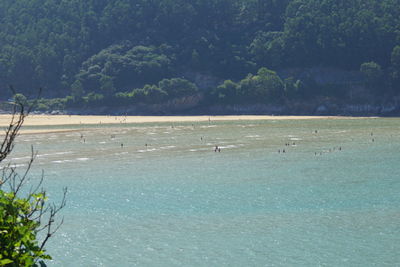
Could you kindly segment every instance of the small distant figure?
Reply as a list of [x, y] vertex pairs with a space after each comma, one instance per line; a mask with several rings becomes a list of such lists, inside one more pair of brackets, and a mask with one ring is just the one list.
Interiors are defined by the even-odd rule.
[[375, 141], [373, 137], [372, 142], [374, 142]]
[[121, 143], [121, 147], [122, 149], [124, 145], [122, 144], [124, 143]]
[[202, 140], [200, 141], [203, 141], [203, 137], [199, 138]]
[[282, 152], [282, 153], [286, 153], [284, 148]]
[[341, 149], [343, 148], [339, 147], [339, 151], [343, 150]]
[[217, 152], [219, 148], [217, 147], [219, 146], [215, 146], [215, 150], [213, 151]]
[[294, 141], [293, 144], [294, 147], [296, 145]]
[[318, 132], [318, 130], [315, 130], [315, 134], [319, 133]]
[[145, 146], [146, 147], [149, 145], [146, 143]]
[[86, 139], [84, 137], [83, 142], [84, 143], [86, 143]]
[[315, 152], [315, 157], [317, 154], [317, 152]]
[[221, 152], [221, 150], [222, 149], [218, 148], [218, 152]]

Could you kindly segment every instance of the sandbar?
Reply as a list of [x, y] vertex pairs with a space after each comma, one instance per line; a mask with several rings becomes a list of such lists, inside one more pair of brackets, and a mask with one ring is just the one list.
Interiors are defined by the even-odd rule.
[[[69, 115], [30, 115], [25, 119], [24, 126], [56, 126], [81, 125], [79, 124], [88, 125], [113, 124], [154, 123], [161, 122], [159, 123], [168, 122], [196, 122], [219, 121], [237, 121], [244, 120], [248, 121], [255, 120], [300, 120], [321, 119], [354, 118], [352, 117], [324, 116], [277, 116], [255, 115], [209, 116], [91, 116]], [[10, 123], [11, 116], [3, 114], [0, 117], [0, 127], [6, 127]]]

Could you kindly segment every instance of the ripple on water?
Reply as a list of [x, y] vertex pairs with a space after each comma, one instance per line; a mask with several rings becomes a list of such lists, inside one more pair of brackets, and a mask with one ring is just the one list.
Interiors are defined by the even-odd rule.
[[[394, 119], [392, 129], [381, 127], [379, 120], [363, 125], [361, 120], [354, 128], [345, 121], [337, 121], [338, 127], [322, 120], [315, 127], [316, 121], [302, 121], [300, 129], [288, 121], [277, 121], [272, 128], [270, 123], [249, 127], [242, 121], [243, 128], [234, 123], [218, 122], [219, 128], [205, 126], [202, 135], [205, 140], [201, 143], [188, 126], [152, 141], [145, 131], [162, 133], [150, 127], [142, 131], [137, 125], [126, 134], [104, 128], [90, 132], [92, 144], [83, 145], [75, 140], [60, 144], [66, 136], [60, 135], [58, 141], [46, 140], [39, 150], [44, 154], [50, 154], [49, 161], [41, 160], [40, 172], [42, 168], [58, 179], [49, 179], [49, 191], [54, 192], [66, 185], [70, 188], [67, 207], [63, 211], [65, 223], [49, 245], [48, 252], [54, 259], [48, 266], [230, 266], [263, 266], [267, 265], [302, 266], [398, 266], [399, 237], [400, 192], [400, 139], [385, 143], [383, 139], [367, 146], [356, 139], [351, 142], [351, 136], [386, 131], [398, 138], [399, 119]], [[284, 139], [305, 138], [300, 147], [288, 150], [284, 157], [277, 157], [271, 146], [280, 146], [289, 126], [291, 135]], [[100, 152], [97, 142], [117, 132], [127, 149], [111, 148]], [[343, 151], [316, 158], [313, 153], [337, 146], [342, 145]], [[318, 135], [305, 135], [305, 130], [314, 128], [331, 130], [319, 131]], [[228, 151], [218, 156], [213, 151], [216, 144]], [[53, 155], [63, 148], [74, 152], [70, 155]], [[341, 134], [331, 134], [344, 128], [348, 131]], [[17, 151], [15, 158], [26, 156]], [[221, 136], [226, 141], [224, 145], [219, 143]], [[266, 137], [261, 143], [256, 136]], [[144, 143], [152, 144], [145, 150]], [[129, 151], [130, 156], [120, 156]], [[170, 153], [178, 149], [180, 153]]]

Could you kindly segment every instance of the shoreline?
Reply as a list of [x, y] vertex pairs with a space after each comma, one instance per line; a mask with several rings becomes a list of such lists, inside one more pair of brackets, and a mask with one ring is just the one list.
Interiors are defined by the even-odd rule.
[[[260, 115], [242, 115], [212, 116], [125, 116], [83, 115], [30, 115], [25, 118], [24, 126], [58, 126], [79, 125], [124, 124], [146, 123], [185, 122], [231, 121], [238, 121], [245, 120], [249, 121], [264, 120], [307, 120], [330, 119], [355, 119], [376, 118], [378, 117], [358, 117], [336, 116], [282, 116]], [[0, 117], [0, 127], [4, 127], [8, 126], [12, 115], [2, 114]]]

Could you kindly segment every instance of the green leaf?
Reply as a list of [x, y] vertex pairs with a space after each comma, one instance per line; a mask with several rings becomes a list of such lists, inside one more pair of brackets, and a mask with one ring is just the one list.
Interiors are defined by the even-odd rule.
[[13, 261], [8, 259], [4, 259], [0, 260], [0, 266], [1, 266], [8, 264], [13, 263]]

